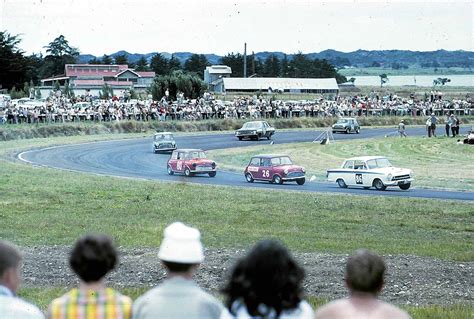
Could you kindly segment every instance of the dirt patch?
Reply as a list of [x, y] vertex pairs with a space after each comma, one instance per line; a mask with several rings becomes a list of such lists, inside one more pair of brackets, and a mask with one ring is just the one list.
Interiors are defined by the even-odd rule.
[[[387, 282], [381, 298], [397, 304], [426, 305], [430, 304], [445, 305], [460, 303], [472, 304], [474, 300], [473, 287], [474, 287], [473, 272], [474, 262], [454, 262], [425, 257], [394, 255], [384, 256], [388, 266]], [[24, 248], [23, 287], [74, 287], [77, 283], [77, 279], [69, 268], [67, 261], [70, 247], [60, 246]], [[306, 270], [306, 276], [304, 287], [307, 294], [332, 300], [346, 295], [343, 279], [344, 266], [348, 255], [342, 254], [296, 253], [295, 257]], [[132, 249], [120, 249], [120, 263], [114, 272], [109, 275], [108, 280], [109, 285], [116, 287], [153, 287], [165, 279], [165, 270], [161, 268], [157, 255], [157, 249], [146, 248]], [[210, 249], [205, 251], [206, 259], [195, 277], [200, 286], [209, 291], [216, 292], [225, 283], [228, 273], [236, 259], [244, 254], [244, 250], [220, 249], [221, 250]]]

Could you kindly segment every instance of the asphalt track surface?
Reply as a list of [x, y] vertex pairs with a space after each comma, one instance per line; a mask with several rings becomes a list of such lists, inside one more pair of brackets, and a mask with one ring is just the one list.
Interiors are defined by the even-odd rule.
[[[217, 176], [213, 178], [203, 175], [188, 177], [176, 174], [172, 176], [167, 174], [166, 164], [170, 154], [153, 154], [152, 149], [152, 137], [145, 138], [98, 142], [54, 147], [28, 151], [22, 153], [18, 155], [20, 159], [34, 165], [111, 176], [178, 182], [196, 183], [210, 185], [223, 185], [263, 189], [288, 190], [311, 192], [380, 196], [427, 198], [474, 201], [474, 191], [448, 191], [416, 188], [416, 179], [413, 187], [406, 191], [401, 190], [397, 187], [389, 187], [384, 192], [371, 189], [353, 188], [341, 189], [336, 184], [325, 182], [310, 182], [308, 176], [306, 184], [300, 186], [293, 182], [279, 185], [262, 182], [247, 183], [242, 173], [223, 171], [218, 171]], [[175, 136], [178, 148], [200, 148], [206, 150], [251, 146], [259, 144], [270, 144], [269, 140], [251, 141], [238, 141], [231, 133], [221, 134], [186, 136]], [[311, 142], [320, 134], [322, 130], [308, 130], [290, 131], [278, 130], [272, 139], [275, 144], [302, 142]], [[362, 129], [360, 134], [334, 134], [335, 141], [397, 135], [393, 128], [376, 128], [374, 129]], [[406, 130], [409, 136], [426, 134], [422, 127], [413, 127]], [[468, 128], [463, 126], [460, 134], [465, 134]], [[437, 132], [441, 135], [441, 127]], [[341, 163], [335, 163], [336, 168]]]

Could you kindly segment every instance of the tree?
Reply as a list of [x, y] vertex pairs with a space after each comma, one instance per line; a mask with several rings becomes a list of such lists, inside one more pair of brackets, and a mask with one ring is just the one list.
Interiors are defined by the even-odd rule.
[[61, 74], [64, 72], [64, 66], [67, 64], [71, 64], [76, 63], [76, 60], [79, 55], [78, 49], [70, 46], [68, 42], [63, 35], [56, 38], [45, 47], [48, 54], [45, 58], [44, 61], [41, 72], [42, 77], [46, 77]]
[[104, 54], [101, 60], [102, 64], [108, 65], [112, 65], [113, 63], [113, 62], [112, 58], [108, 55]]
[[383, 85], [384, 84], [389, 81], [387, 74], [382, 74], [378, 76], [380, 77], [381, 88]]
[[115, 64], [120, 65], [128, 65], [128, 61], [127, 56], [123, 53], [121, 54], [117, 54], [114, 58], [114, 60]]
[[0, 32], [0, 84], [3, 88], [10, 89], [15, 86], [17, 87], [21, 87], [25, 81], [28, 81], [27, 74], [28, 59], [24, 56], [24, 52], [17, 47], [21, 40], [18, 35], [12, 35], [5, 31]]
[[265, 77], [277, 77], [280, 75], [281, 69], [281, 64], [279, 58], [272, 54], [265, 59], [263, 71], [262, 75]]
[[438, 78], [434, 80], [433, 81], [433, 86], [435, 86], [439, 85], [443, 86], [447, 83], [452, 81], [448, 78]]
[[353, 85], [356, 79], [353, 77], [351, 77], [348, 81], [349, 83], [350, 81]]
[[137, 62], [135, 68], [136, 71], [148, 71], [151, 69], [148, 67], [148, 63], [145, 57], [143, 55]]
[[180, 70], [181, 68], [181, 64], [178, 58], [177, 58], [173, 55], [172, 55], [168, 63], [169, 67], [169, 71], [167, 72], [171, 73], [177, 70]]
[[101, 64], [101, 60], [96, 58], [95, 56], [94, 58], [93, 58], [87, 62], [89, 63], [87, 64], [91, 64], [96, 65]]
[[102, 88], [102, 89], [99, 93], [99, 95], [100, 99], [104, 99], [106, 100], [110, 99], [113, 95], [113, 89], [106, 83], [105, 83]]
[[184, 70], [188, 72], [191, 72], [197, 75], [203, 80], [203, 76], [205, 68], [209, 65], [209, 63], [207, 59], [204, 54], [198, 55], [199, 54], [194, 54], [184, 62]]
[[156, 74], [157, 75], [164, 75], [168, 74], [169, 70], [168, 60], [161, 55], [162, 54], [158, 53], [154, 55], [153, 55], [150, 61], [150, 67]]

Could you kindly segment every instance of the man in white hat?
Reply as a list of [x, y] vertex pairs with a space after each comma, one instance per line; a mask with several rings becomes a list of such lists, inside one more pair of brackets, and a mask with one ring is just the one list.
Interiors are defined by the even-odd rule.
[[204, 259], [203, 248], [200, 239], [200, 233], [198, 229], [187, 226], [180, 222], [175, 222], [167, 227], [164, 232], [164, 237], [160, 247], [158, 256], [164, 266], [167, 270], [167, 278], [159, 285], [138, 298], [133, 305], [133, 319], [166, 318], [172, 319], [175, 318], [219, 318], [223, 307], [221, 303], [211, 295], [205, 292], [194, 283], [192, 277], [199, 265]]

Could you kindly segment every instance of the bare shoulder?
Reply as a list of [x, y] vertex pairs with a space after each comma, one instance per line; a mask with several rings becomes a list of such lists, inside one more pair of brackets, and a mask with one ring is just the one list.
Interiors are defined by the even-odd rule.
[[411, 318], [408, 313], [401, 309], [395, 306], [385, 302], [381, 302], [381, 307], [384, 314], [388, 317], [394, 319], [409, 319]]
[[343, 313], [347, 312], [348, 309], [352, 307], [353, 306], [349, 303], [348, 299], [340, 299], [333, 301], [317, 309], [315, 316], [316, 319], [327, 319], [341, 317]]

